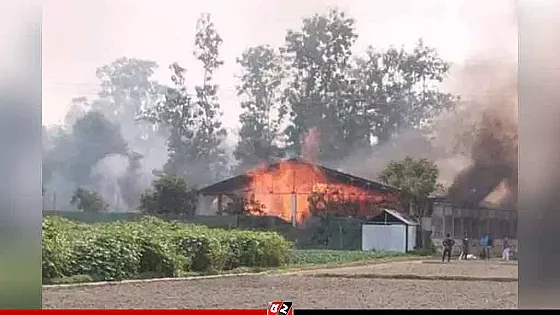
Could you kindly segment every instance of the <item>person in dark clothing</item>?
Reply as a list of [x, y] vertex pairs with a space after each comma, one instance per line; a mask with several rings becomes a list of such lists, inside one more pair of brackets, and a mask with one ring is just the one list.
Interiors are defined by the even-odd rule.
[[447, 261], [450, 262], [451, 251], [455, 243], [455, 241], [451, 238], [449, 233], [447, 233], [446, 236], [443, 241], [443, 251], [442, 262], [444, 262], [447, 255]]
[[486, 253], [486, 260], [490, 260], [490, 253], [491, 249], [493, 246], [493, 240], [491, 236], [489, 235], [487, 240]]
[[468, 260], [467, 259], [469, 252], [469, 240], [468, 235], [466, 232], [462, 240], [462, 251], [460, 257], [460, 259]]
[[481, 250], [481, 254], [480, 252], [481, 259], [487, 259], [487, 256], [489, 259], [489, 253], [487, 253], [489, 244], [489, 236], [487, 235], [485, 235], [481, 237], [480, 242]]

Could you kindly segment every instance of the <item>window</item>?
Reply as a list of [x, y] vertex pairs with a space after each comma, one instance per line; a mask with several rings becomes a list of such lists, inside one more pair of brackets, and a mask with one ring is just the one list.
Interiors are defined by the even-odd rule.
[[481, 235], [478, 230], [478, 220], [477, 218], [474, 218], [470, 219], [470, 238], [473, 239], [477, 239], [481, 237]]
[[502, 223], [502, 234], [507, 237], [511, 237], [510, 223], [509, 220], [503, 220]]
[[436, 218], [432, 218], [432, 227], [433, 231], [432, 232], [432, 236], [435, 238], [439, 238], [443, 237], [443, 219], [440, 217]]
[[454, 224], [453, 225], [453, 231], [452, 235], [455, 237], [462, 237], [464, 228], [463, 229], [462, 219], [460, 218], [454, 217], [453, 220]]
[[444, 225], [444, 229], [443, 234], [445, 235], [448, 233], [452, 234], [453, 232], [453, 218], [450, 216], [445, 216], [444, 218], [445, 222]]

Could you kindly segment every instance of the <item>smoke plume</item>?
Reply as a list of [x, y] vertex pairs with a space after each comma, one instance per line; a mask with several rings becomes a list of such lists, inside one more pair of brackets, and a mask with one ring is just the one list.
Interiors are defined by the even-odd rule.
[[449, 196], [452, 201], [459, 203], [477, 203], [481, 201], [497, 187], [501, 185], [506, 187], [504, 194], [495, 201], [505, 206], [515, 207], [517, 184], [517, 111], [516, 66], [495, 60], [474, 60], [463, 67], [456, 67], [452, 75], [453, 80], [447, 89], [460, 95], [461, 99], [455, 110], [444, 114], [435, 121], [429, 132], [411, 129], [401, 130], [398, 136], [386, 143], [374, 146], [373, 151], [357, 152], [341, 163], [340, 168], [345, 171], [375, 180], [387, 163], [392, 160], [401, 160], [408, 156], [415, 158], [427, 158], [436, 162], [440, 171], [439, 181], [449, 188]]
[[320, 144], [320, 133], [317, 128], [313, 127], [303, 136], [302, 143], [302, 159], [309, 161], [316, 162], [318, 157], [319, 150]]
[[[466, 82], [479, 82], [479, 93], [467, 94], [463, 108], [457, 112], [456, 123], [455, 142], [452, 147], [456, 153], [470, 157], [470, 165], [457, 174], [449, 190], [449, 196], [452, 201], [459, 203], [476, 204], [483, 200], [495, 189], [501, 185], [507, 189], [494, 201], [506, 207], [515, 207], [517, 198], [517, 170], [518, 154], [517, 131], [518, 124], [517, 113], [517, 86], [516, 67], [489, 61], [485, 63], [480, 62], [464, 71]], [[465, 85], [466, 89], [476, 88], [476, 85]], [[460, 118], [462, 123], [457, 123]]]

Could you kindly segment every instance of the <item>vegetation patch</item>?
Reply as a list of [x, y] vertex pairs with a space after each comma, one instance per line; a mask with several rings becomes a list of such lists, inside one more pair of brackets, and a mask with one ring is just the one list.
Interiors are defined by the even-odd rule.
[[[44, 283], [69, 283], [95, 281], [111, 281], [155, 277], [179, 277], [194, 273], [211, 274], [242, 267], [251, 268], [263, 268], [278, 267], [289, 264], [292, 260], [292, 244], [276, 233], [233, 230], [212, 229], [207, 227], [176, 222], [168, 222], [151, 217], [144, 218], [138, 222], [120, 222], [89, 224], [83, 224], [56, 217], [43, 218], [43, 260], [42, 267]], [[88, 281], [77, 281], [83, 278]]]
[[116, 222], [89, 224], [79, 223], [58, 217], [48, 217], [43, 219], [43, 284], [63, 284], [98, 281], [110, 281], [192, 276], [213, 274], [259, 272], [290, 268], [306, 268], [316, 266], [332, 265], [390, 258], [412, 257], [412, 254], [396, 253], [392, 252], [327, 250], [297, 250], [279, 234], [270, 232], [215, 229], [204, 226], [163, 220], [152, 217], [145, 217], [137, 222]]
[[345, 263], [378, 259], [398, 257], [406, 257], [411, 255], [403, 253], [376, 251], [357, 251], [329, 250], [294, 250], [293, 257], [293, 263], [296, 265], [323, 264], [334, 263]]

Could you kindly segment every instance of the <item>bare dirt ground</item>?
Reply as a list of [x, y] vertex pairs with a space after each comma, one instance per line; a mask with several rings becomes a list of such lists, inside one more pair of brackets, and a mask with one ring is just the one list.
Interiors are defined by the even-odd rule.
[[428, 261], [419, 261], [397, 262], [374, 265], [326, 270], [311, 270], [304, 273], [310, 275], [320, 273], [357, 275], [365, 274], [400, 275], [409, 274], [413, 275], [434, 276], [463, 276], [483, 278], [485, 277], [502, 278], [518, 278], [518, 267], [516, 263], [512, 262], [490, 261], [452, 261], [449, 263], [442, 263], [436, 260], [430, 260]]
[[[485, 308], [517, 308], [517, 282], [481, 281], [415, 280], [370, 279], [364, 278], [321, 278], [313, 276], [313, 272], [307, 271], [302, 273], [283, 275], [259, 275], [184, 281], [158, 282], [67, 288], [43, 288], [43, 308], [50, 308], [265, 308], [267, 303], [274, 300], [287, 300], [294, 302], [294, 308]], [[517, 266], [488, 262], [462, 262], [456, 261], [449, 264], [413, 262], [398, 262], [378, 265], [335, 269], [328, 269], [329, 274], [333, 272], [350, 274], [371, 273], [420, 273], [428, 275], [438, 274], [504, 277], [517, 275]]]

